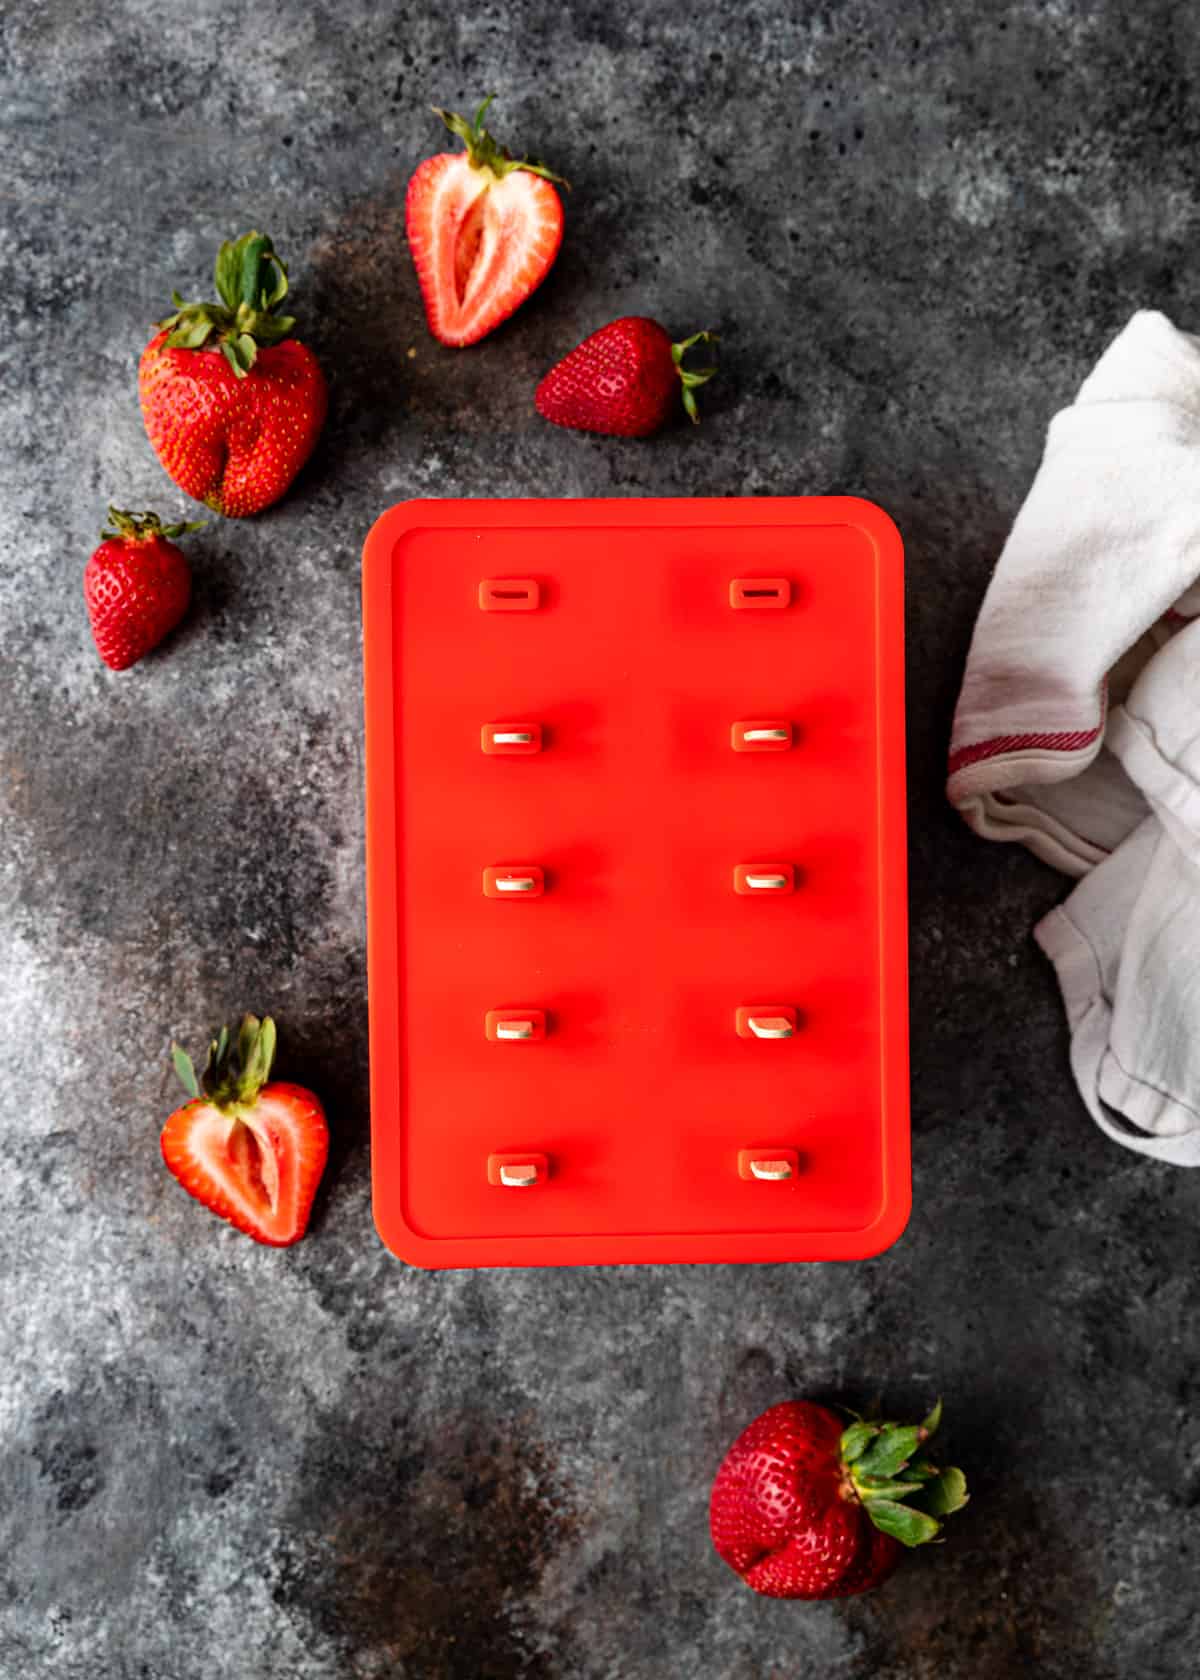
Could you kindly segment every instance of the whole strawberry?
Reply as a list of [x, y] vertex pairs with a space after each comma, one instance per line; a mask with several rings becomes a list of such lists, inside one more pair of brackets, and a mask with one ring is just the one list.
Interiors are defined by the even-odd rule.
[[715, 375], [715, 366], [691, 371], [684, 366], [685, 353], [698, 343], [716, 342], [715, 334], [703, 331], [675, 344], [661, 324], [647, 317], [629, 316], [616, 319], [589, 336], [544, 376], [535, 393], [535, 405], [544, 418], [565, 427], [621, 436], [642, 437], [656, 433], [678, 409], [679, 400], [692, 422], [700, 420], [694, 391]]
[[440, 153], [422, 162], [411, 177], [406, 196], [406, 230], [431, 332], [441, 343], [460, 348], [477, 342], [510, 316], [544, 280], [560, 248], [563, 228], [563, 206], [555, 185], [567, 184], [541, 164], [514, 158], [494, 140], [483, 121], [493, 98], [486, 99], [472, 120], [435, 108], [435, 113], [467, 147], [466, 153]]
[[860, 1594], [880, 1584], [894, 1570], [902, 1550], [933, 1540], [942, 1527], [941, 1519], [967, 1502], [966, 1481], [959, 1469], [939, 1470], [927, 1461], [926, 1446], [942, 1419], [940, 1400], [922, 1424], [910, 1426], [856, 1420], [847, 1428], [835, 1413], [809, 1401], [778, 1403], [759, 1416], [734, 1442], [715, 1477], [710, 1504], [711, 1537], [718, 1553], [757, 1593], [778, 1598], [823, 1599]]
[[276, 1041], [274, 1021], [246, 1015], [235, 1038], [225, 1027], [210, 1045], [207, 1063], [200, 1081], [186, 1052], [173, 1046], [174, 1067], [191, 1100], [169, 1117], [160, 1142], [165, 1163], [184, 1188], [207, 1208], [262, 1244], [287, 1247], [303, 1236], [328, 1153], [328, 1130], [322, 1104], [312, 1092], [288, 1082], [269, 1082]]
[[312, 452], [327, 414], [327, 388], [313, 351], [291, 336], [295, 317], [274, 313], [289, 291], [286, 270], [267, 236], [253, 231], [220, 246], [214, 276], [220, 303], [186, 302], [174, 292], [175, 313], [164, 320], [140, 357], [139, 390], [145, 429], [161, 464], [183, 491], [227, 517], [241, 517], [258, 512], [280, 499]]
[[108, 508], [112, 529], [104, 528], [101, 542], [86, 564], [83, 580], [84, 600], [97, 650], [105, 664], [116, 671], [129, 668], [162, 641], [184, 616], [190, 600], [191, 576], [183, 554], [171, 539], [202, 528], [203, 521], [164, 526], [155, 512], [135, 513]]

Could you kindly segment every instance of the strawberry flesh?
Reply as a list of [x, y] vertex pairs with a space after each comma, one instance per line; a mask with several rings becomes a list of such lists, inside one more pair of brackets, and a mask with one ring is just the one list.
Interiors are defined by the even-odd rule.
[[472, 122], [441, 112], [449, 127], [467, 143], [467, 153], [440, 153], [420, 163], [410, 180], [406, 197], [406, 230], [431, 333], [443, 344], [460, 348], [477, 342], [512, 315], [546, 277], [560, 249], [563, 230], [563, 205], [549, 172], [541, 166], [512, 160], [496, 143], [483, 125], [488, 100]]
[[268, 1083], [276, 1045], [275, 1021], [247, 1014], [235, 1034], [224, 1028], [211, 1042], [203, 1074], [199, 1079], [189, 1056], [177, 1045], [171, 1055], [177, 1074], [192, 1099], [171, 1115], [161, 1135], [164, 1162], [183, 1187], [208, 1209], [263, 1244], [288, 1247], [304, 1234], [316, 1190], [328, 1157], [328, 1130], [322, 1106], [313, 1093], [297, 1085], [277, 1081]]
[[460, 348], [479, 341], [515, 312], [545, 278], [560, 248], [563, 228], [562, 204], [552, 184], [520, 170], [501, 179], [473, 167], [464, 154], [441, 154], [422, 162], [409, 183], [406, 206], [407, 233], [431, 332], [441, 343]]
[[252, 1105], [231, 1109], [200, 1098], [185, 1105], [169, 1118], [160, 1141], [166, 1165], [187, 1191], [209, 1209], [261, 1243], [286, 1247], [304, 1235], [314, 1195], [328, 1157], [328, 1131], [322, 1106], [311, 1092], [290, 1083], [274, 1082], [262, 1087]]

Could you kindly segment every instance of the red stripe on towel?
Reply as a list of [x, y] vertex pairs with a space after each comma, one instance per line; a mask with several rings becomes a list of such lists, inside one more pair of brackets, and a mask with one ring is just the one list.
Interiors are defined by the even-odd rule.
[[951, 776], [969, 765], [1017, 751], [1029, 749], [1040, 749], [1068, 753], [1077, 751], [1091, 744], [1100, 735], [1103, 725], [1098, 725], [1090, 730], [1006, 735], [962, 748], [950, 755], [949, 772]]

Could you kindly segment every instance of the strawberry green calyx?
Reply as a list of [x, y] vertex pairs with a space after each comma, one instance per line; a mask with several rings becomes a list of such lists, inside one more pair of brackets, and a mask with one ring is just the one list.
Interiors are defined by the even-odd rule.
[[689, 350], [699, 343], [712, 344], [719, 342], [718, 335], [708, 331], [701, 331], [671, 347], [671, 357], [681, 380], [683, 405], [687, 414], [693, 423], [699, 423], [700, 418], [694, 393], [696, 389], [709, 381], [719, 371], [715, 365], [693, 370], [684, 367], [684, 358]]
[[253, 368], [259, 348], [276, 344], [289, 336], [296, 322], [293, 316], [274, 314], [288, 292], [287, 271], [268, 237], [254, 230], [220, 246], [213, 275], [220, 302], [186, 302], [177, 291], [172, 294], [176, 312], [156, 324], [169, 330], [167, 344], [169, 348], [197, 350], [209, 347], [214, 340], [237, 378], [243, 378]]
[[848, 1500], [861, 1502], [874, 1525], [906, 1546], [913, 1547], [934, 1540], [942, 1530], [942, 1519], [963, 1507], [968, 1500], [965, 1475], [957, 1468], [938, 1469], [927, 1457], [927, 1444], [941, 1422], [942, 1406], [940, 1399], [922, 1424], [907, 1426], [856, 1419], [841, 1436], [842, 1496]]
[[232, 1109], [253, 1103], [262, 1087], [269, 1079], [276, 1049], [276, 1030], [272, 1017], [258, 1018], [248, 1013], [242, 1021], [235, 1038], [225, 1026], [210, 1043], [204, 1071], [198, 1079], [192, 1060], [178, 1044], [172, 1044], [172, 1061], [177, 1075], [191, 1099], [206, 1098], [218, 1107]]
[[486, 113], [496, 96], [492, 94], [485, 99], [471, 122], [456, 113], [433, 107], [434, 114], [440, 117], [450, 131], [465, 143], [471, 168], [489, 171], [499, 178], [518, 170], [537, 175], [570, 191], [568, 182], [539, 162], [526, 159], [514, 159], [506, 148], [501, 147], [484, 124]]
[[112, 529], [106, 527], [101, 530], [101, 540], [122, 539], [136, 541], [142, 541], [154, 538], [171, 539], [202, 529], [207, 521], [195, 521], [164, 525], [157, 514], [153, 512], [134, 513], [108, 506], [108, 522]]

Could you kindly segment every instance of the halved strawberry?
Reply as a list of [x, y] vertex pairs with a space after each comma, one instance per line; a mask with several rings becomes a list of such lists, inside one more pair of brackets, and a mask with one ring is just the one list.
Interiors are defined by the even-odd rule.
[[481, 104], [474, 121], [434, 108], [449, 129], [466, 143], [467, 153], [441, 153], [422, 162], [409, 181], [406, 203], [407, 234], [432, 334], [443, 344], [461, 347], [477, 342], [513, 313], [545, 278], [558, 252], [563, 231], [563, 206], [553, 183], [567, 184], [538, 162], [512, 159], [483, 125], [493, 95]]
[[274, 1021], [246, 1015], [235, 1040], [226, 1027], [211, 1043], [203, 1078], [198, 1080], [191, 1060], [177, 1044], [171, 1049], [176, 1072], [192, 1100], [172, 1114], [162, 1132], [161, 1145], [165, 1163], [186, 1190], [206, 1207], [261, 1243], [286, 1247], [302, 1237], [328, 1154], [328, 1129], [322, 1105], [312, 1092], [288, 1082], [268, 1082], [276, 1041]]

